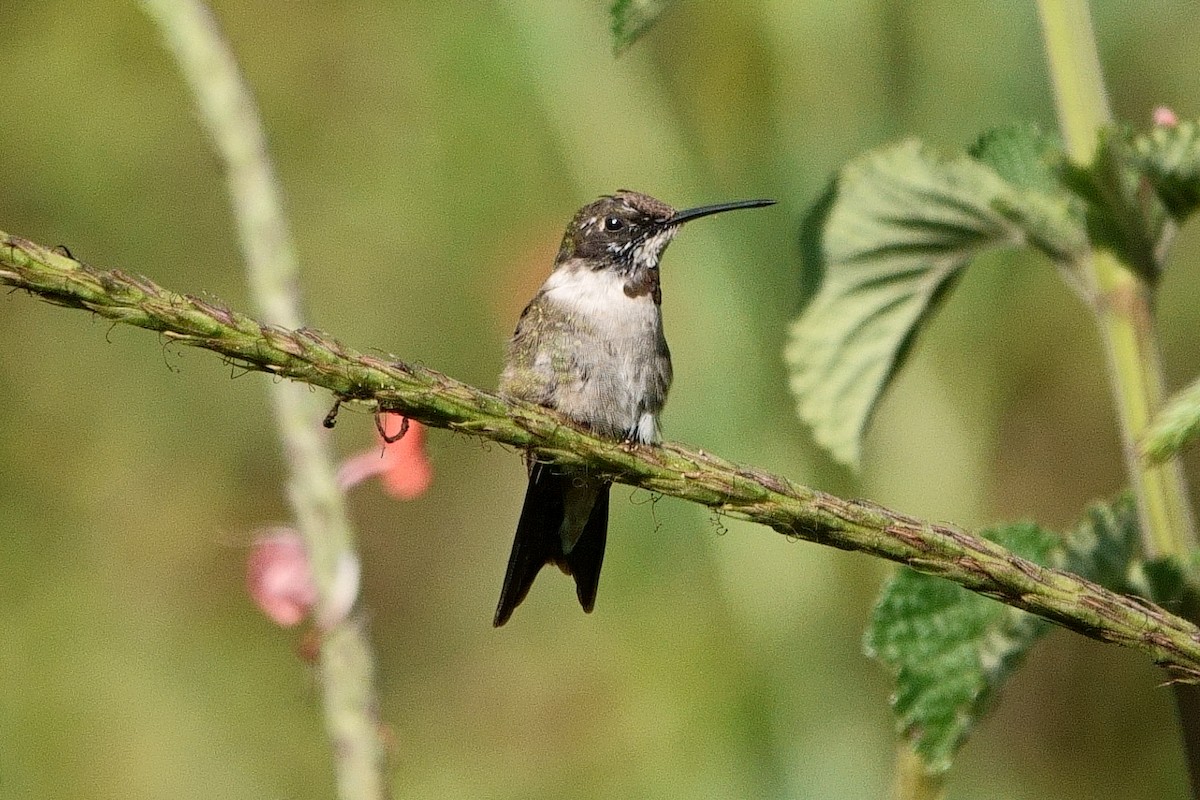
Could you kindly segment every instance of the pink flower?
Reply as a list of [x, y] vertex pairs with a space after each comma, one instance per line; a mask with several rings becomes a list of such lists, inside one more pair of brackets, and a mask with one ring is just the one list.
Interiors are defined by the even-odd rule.
[[427, 490], [432, 480], [432, 468], [424, 447], [424, 427], [418, 422], [407, 419], [407, 430], [402, 437], [389, 443], [386, 439], [394, 439], [405, 425], [405, 418], [397, 414], [384, 414], [383, 419], [383, 435], [378, 436], [379, 446], [349, 459], [338, 470], [338, 481], [343, 489], [349, 489], [376, 475], [380, 477], [386, 491], [394, 497], [404, 500], [416, 498]]
[[1178, 120], [1177, 116], [1173, 110], [1166, 106], [1158, 106], [1153, 113], [1153, 121], [1154, 125], [1164, 127], [1174, 127], [1178, 124]]
[[253, 544], [248, 561], [247, 576], [247, 588], [255, 603], [266, 616], [280, 626], [287, 627], [295, 626], [307, 617], [317, 600], [317, 593], [311, 574], [307, 551], [299, 534], [290, 528], [278, 527], [257, 538]]

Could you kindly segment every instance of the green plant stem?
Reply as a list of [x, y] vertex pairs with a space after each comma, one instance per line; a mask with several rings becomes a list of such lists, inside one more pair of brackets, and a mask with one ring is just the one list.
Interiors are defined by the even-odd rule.
[[[385, 752], [378, 725], [373, 656], [362, 624], [347, 613], [357, 591], [358, 560], [333, 461], [318, 424], [325, 410], [303, 385], [283, 382], [268, 387], [290, 472], [288, 497], [307, 551], [318, 598], [314, 614], [322, 632], [317, 672], [321, 683], [326, 728], [331, 742], [340, 800], [376, 800], [385, 797]], [[298, 264], [256, 103], [243, 79], [234, 56], [209, 9], [200, 0], [142, 0], [146, 14], [157, 23], [188, 84], [205, 125], [224, 164], [252, 296], [263, 319], [291, 329], [302, 326]]]
[[568, 466], [585, 466], [625, 484], [698, 503], [727, 515], [764, 524], [786, 536], [877, 556], [944, 578], [1098, 640], [1117, 643], [1148, 654], [1177, 680], [1200, 682], [1200, 627], [1142, 599], [1122, 596], [1072, 574], [1036, 564], [952, 526], [921, 521], [865, 501], [840, 499], [769, 473], [674, 444], [657, 447], [635, 446], [596, 437], [543, 407], [505, 399], [432, 370], [358, 352], [315, 330], [274, 327], [206, 300], [167, 291], [144, 277], [96, 269], [34, 242], [0, 232], [0, 285], [15, 286], [56, 304], [89, 310], [107, 319], [160, 332], [165, 341], [206, 348], [239, 365], [329, 390], [343, 402], [400, 413], [428, 424], [538, 452]]
[[1194, 528], [1185, 480], [1179, 460], [1173, 459], [1155, 464], [1142, 459], [1141, 444], [1164, 400], [1164, 385], [1157, 342], [1152, 319], [1150, 290], [1138, 276], [1126, 268], [1111, 251], [1098, 251], [1092, 257], [1098, 291], [1097, 316], [1104, 342], [1118, 410], [1123, 453], [1130, 480], [1137, 493], [1144, 552], [1148, 558], [1171, 557], [1190, 570], [1190, 558], [1196, 544]]
[[[1182, 473], [1177, 462], [1149, 465], [1140, 458], [1139, 445], [1163, 399], [1163, 382], [1151, 308], [1151, 288], [1112, 251], [1095, 249], [1079, 271], [1090, 294], [1105, 348], [1118, 415], [1126, 468], [1137, 498], [1145, 556], [1175, 558], [1186, 567], [1196, 543], [1193, 520]], [[1086, 0], [1039, 0], [1038, 5], [1060, 124], [1069, 157], [1080, 165], [1090, 165], [1096, 154], [1099, 132], [1112, 122]]]
[[[1196, 538], [1185, 480], [1177, 458], [1160, 464], [1142, 460], [1139, 447], [1163, 401], [1164, 385], [1152, 314], [1152, 288], [1137, 272], [1110, 250], [1093, 249], [1090, 259], [1079, 265], [1081, 278], [1090, 293], [1104, 345], [1117, 410], [1126, 469], [1137, 499], [1143, 551], [1147, 558], [1165, 557], [1174, 560], [1189, 576]], [[1085, 167], [1095, 159], [1101, 132], [1112, 120], [1086, 0], [1039, 0], [1038, 5], [1061, 129], [1070, 159]], [[1200, 694], [1194, 687], [1176, 686], [1173, 692], [1194, 797], [1200, 790]], [[1195, 591], [1185, 592], [1183, 612], [1190, 621], [1198, 619]]]
[[892, 792], [892, 800], [941, 800], [945, 797], [944, 774], [931, 774], [926, 768], [924, 759], [915, 752], [905, 739], [897, 744], [895, 776]]

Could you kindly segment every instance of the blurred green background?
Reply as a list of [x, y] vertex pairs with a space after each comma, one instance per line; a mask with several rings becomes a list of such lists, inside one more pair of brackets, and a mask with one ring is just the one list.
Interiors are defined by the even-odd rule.
[[[677, 376], [664, 421], [667, 435], [841, 494], [866, 497], [919, 516], [971, 525], [1027, 517], [1061, 528], [1124, 484], [1102, 360], [1086, 313], [1044, 260], [995, 255], [976, 263], [923, 338], [872, 427], [861, 477], [830, 464], [794, 417], [779, 353], [802, 300], [797, 225], [831, 173], [859, 151], [913, 134], [950, 150], [990, 127], [1027, 119], [1055, 125], [1033, 3], [782, 0], [727, 4], [680, 0], [645, 39], [614, 61], [603, 3], [588, 0], [422, 3], [222, 2], [215, 6], [261, 104], [301, 254], [310, 322], [361, 349], [376, 348], [490, 387], [518, 312], [547, 272], [564, 223], [580, 204], [622, 186], [648, 192], [679, 206], [766, 195], [781, 199], [776, 208], [697, 223], [671, 247], [664, 264], [665, 313]], [[398, 504], [370, 485], [352, 494], [397, 797], [580, 798], [653, 797], [878, 798], [887, 793], [894, 751], [886, 675], [860, 654], [860, 634], [888, 564], [784, 538], [629, 488], [615, 489], [607, 564], [595, 614], [580, 614], [570, 581], [547, 571], [507, 628], [490, 626], [525, 482], [518, 454], [437, 430], [428, 437], [437, 481], [421, 500]], [[334, 790], [313, 678], [297, 652], [298, 634], [271, 626], [245, 598], [242, 567], [254, 528], [287, 519], [281, 460], [261, 375], [238, 376], [211, 355], [8, 292], [0, 304], [0, 798], [328, 798]], [[90, 263], [144, 273], [167, 286], [249, 307], [222, 177], [173, 64], [134, 3], [9, 1], [0, 6], [0, 229], [69, 248]], [[1185, 797], [1186, 786], [1169, 693], [1147, 658], [1056, 631], [1035, 653], [961, 755], [949, 786], [961, 798]], [[1156, 104], [1197, 116], [1199, 16], [1191, 2], [1097, 3], [1098, 38], [1117, 117], [1145, 127]], [[1200, 369], [1200, 237], [1185, 229], [1160, 302], [1166, 370], [1176, 388]], [[370, 446], [370, 417], [344, 413], [332, 438], [342, 455]]]

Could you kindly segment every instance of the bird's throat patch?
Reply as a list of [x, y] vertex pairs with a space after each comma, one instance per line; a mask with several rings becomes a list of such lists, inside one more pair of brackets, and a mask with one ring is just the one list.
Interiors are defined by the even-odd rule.
[[623, 290], [625, 295], [634, 299], [649, 295], [656, 305], [661, 305], [661, 289], [658, 269], [653, 268], [639, 270], [625, 283]]

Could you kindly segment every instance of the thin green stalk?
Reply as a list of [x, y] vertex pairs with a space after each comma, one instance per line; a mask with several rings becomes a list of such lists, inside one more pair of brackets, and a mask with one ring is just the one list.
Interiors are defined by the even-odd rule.
[[1042, 617], [1094, 639], [1134, 648], [1149, 655], [1176, 680], [1200, 682], [1200, 627], [1142, 599], [1119, 595], [1070, 573], [1034, 564], [998, 545], [951, 526], [918, 520], [865, 501], [841, 499], [746, 465], [731, 463], [705, 452], [670, 444], [659, 447], [637, 447], [597, 437], [541, 406], [506, 399], [455, 380], [436, 371], [358, 352], [314, 330], [293, 331], [269, 325], [206, 300], [171, 292], [142, 277], [90, 267], [42, 245], [0, 232], [0, 284], [22, 289], [59, 305], [86, 309], [113, 321], [158, 331], [167, 341], [210, 349], [239, 365], [329, 390], [344, 401], [400, 413], [424, 423], [535, 451], [567, 466], [587, 466], [622, 483], [705, 505], [719, 513], [763, 524], [788, 537], [861, 552], [905, 564]]
[[[1163, 381], [1151, 308], [1151, 287], [1111, 250], [1096, 249], [1080, 268], [1080, 276], [1090, 292], [1107, 358], [1120, 427], [1123, 451], [1129, 478], [1137, 496], [1145, 556], [1150, 558], [1168, 556], [1187, 564], [1197, 539], [1183, 475], [1177, 461], [1150, 466], [1140, 458], [1139, 445], [1164, 397]], [[1062, 134], [1070, 157], [1079, 165], [1089, 165], [1096, 155], [1099, 132], [1112, 122], [1095, 43], [1088, 6], [1085, 0], [1039, 0], [1038, 5]]]
[[942, 800], [946, 797], [944, 774], [931, 774], [926, 768], [924, 759], [915, 752], [907, 741], [901, 741], [897, 747], [892, 794], [893, 800]]
[[[1081, 280], [1090, 291], [1105, 350], [1120, 426], [1120, 433], [1127, 472], [1136, 495], [1144, 554], [1149, 558], [1164, 557], [1174, 560], [1190, 575], [1196, 536], [1185, 481], [1178, 458], [1161, 464], [1142, 460], [1139, 447], [1164, 399], [1164, 385], [1152, 313], [1152, 286], [1110, 249], [1093, 249], [1090, 259], [1079, 266]], [[1071, 160], [1086, 167], [1095, 159], [1101, 132], [1112, 120], [1086, 0], [1039, 0], [1038, 5], [1062, 134]], [[1193, 795], [1200, 793], [1200, 693], [1193, 687], [1175, 686], [1173, 692]], [[1183, 611], [1189, 620], [1198, 620], [1195, 590], [1184, 593]]]
[[[318, 672], [322, 686], [326, 728], [332, 744], [339, 797], [343, 800], [378, 800], [386, 796], [384, 747], [379, 732], [373, 656], [362, 625], [348, 614], [346, 596], [357, 596], [358, 559], [331, 455], [318, 426], [325, 409], [302, 384], [280, 383], [268, 387], [290, 474], [288, 496], [299, 530], [304, 539], [317, 592], [316, 618], [322, 629]], [[200, 115], [224, 164], [251, 292], [260, 314], [270, 323], [291, 328], [302, 327], [298, 263], [256, 104], [241, 74], [234, 56], [209, 9], [200, 0], [142, 0], [146, 13], [157, 23], [193, 93]]]
[[1144, 551], [1147, 557], [1172, 557], [1187, 567], [1196, 544], [1194, 526], [1184, 477], [1178, 458], [1152, 465], [1141, 458], [1141, 444], [1164, 400], [1164, 385], [1156, 336], [1150, 312], [1151, 304], [1150, 290], [1141, 279], [1123, 265], [1111, 251], [1099, 251], [1093, 257], [1098, 293], [1097, 316], [1104, 342], [1119, 414], [1123, 453], [1130, 480], [1137, 493]]

